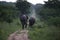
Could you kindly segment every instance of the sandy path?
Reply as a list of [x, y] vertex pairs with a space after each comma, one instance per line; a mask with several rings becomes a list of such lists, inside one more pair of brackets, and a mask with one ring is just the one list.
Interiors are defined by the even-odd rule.
[[17, 31], [11, 34], [10, 35], [8, 38], [8, 40], [29, 40], [28, 35], [28, 30], [20, 30], [22, 31]]

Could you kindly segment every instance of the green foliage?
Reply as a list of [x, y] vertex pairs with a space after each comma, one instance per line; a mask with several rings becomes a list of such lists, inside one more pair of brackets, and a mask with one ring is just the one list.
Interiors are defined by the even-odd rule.
[[50, 16], [57, 17], [58, 16], [59, 17], [60, 16], [59, 9], [49, 8], [43, 8], [40, 12], [39, 14], [42, 16], [46, 17]]
[[[18, 14], [18, 10], [17, 11], [15, 6], [13, 6], [14, 4], [13, 3], [7, 3], [7, 2], [0, 2], [1, 4], [0, 4], [0, 21], [2, 22], [2, 21], [5, 21], [9, 23], [11, 23], [13, 21], [13, 19], [17, 17], [17, 14]], [[13, 5], [12, 5], [13, 4]]]
[[51, 0], [53, 1], [47, 0], [49, 1], [45, 2], [45, 6], [51, 8], [60, 8], [60, 1], [56, 0]]
[[[47, 27], [49, 26], [44, 26], [44, 28], [37, 28], [38, 26], [37, 24], [36, 28], [30, 29], [29, 32], [29, 36], [30, 40], [60, 40], [59, 36], [60, 38], [60, 33], [59, 35], [60, 31], [59, 30], [60, 28], [57, 28], [53, 26]], [[34, 27], [35, 27], [35, 26], [34, 25]]]
[[[59, 5], [59, 4], [57, 4], [57, 5], [56, 4], [53, 4], [53, 5], [47, 5], [48, 3], [51, 3], [51, 1], [48, 1], [48, 3], [44, 5], [42, 9], [40, 10], [40, 12], [38, 13], [40, 15], [41, 20], [42, 20], [48, 23], [50, 25], [60, 26], [60, 21], [59, 21], [60, 20], [60, 12], [59, 11], [60, 11], [60, 9], [59, 6], [57, 7], [57, 5]], [[56, 5], [56, 6], [52, 7], [53, 5]], [[55, 1], [53, 1], [54, 3]], [[53, 8], [56, 7], [56, 8]], [[58, 2], [57, 3], [58, 3]], [[46, 6], [47, 5], [47, 6]]]
[[[20, 20], [18, 19], [13, 19], [15, 20], [11, 23], [10, 24], [5, 22], [0, 22], [0, 40], [8, 40], [6, 39], [10, 36], [9, 35], [18, 30], [21, 29]], [[17, 24], [18, 22], [19, 24], [20, 25]]]
[[60, 25], [60, 17], [50, 17], [52, 18], [48, 19], [48, 24], [50, 25], [54, 25], [59, 27]]
[[20, 10], [22, 14], [28, 14], [29, 10], [31, 4], [30, 3], [26, 1], [21, 1], [23, 2], [17, 2], [16, 4], [16, 8], [17, 6], [18, 10]]

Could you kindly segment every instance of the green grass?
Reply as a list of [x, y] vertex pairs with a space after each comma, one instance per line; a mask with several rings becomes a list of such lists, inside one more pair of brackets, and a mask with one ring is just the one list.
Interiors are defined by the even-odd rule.
[[[29, 29], [29, 36], [30, 40], [60, 40], [59, 36], [60, 38], [60, 28], [59, 27], [49, 26], [45, 23], [43, 23], [43, 27], [39, 26], [39, 23], [33, 26], [34, 28]], [[40, 24], [42, 25], [41, 21]]]
[[[30, 40], [60, 40], [60, 37], [59, 39], [60, 35], [60, 28], [52, 26], [49, 26], [45, 23], [40, 21], [36, 21], [36, 22], [33, 27], [34, 28], [29, 29], [29, 36]], [[10, 24], [5, 22], [0, 22], [0, 40], [7, 40], [8, 36], [12, 33], [20, 29], [21, 29], [21, 27], [19, 19], [13, 19], [15, 20], [11, 23]]]
[[0, 40], [7, 40], [8, 36], [12, 33], [22, 28], [21, 27], [21, 26], [18, 19], [17, 19], [12, 22], [14, 23], [9, 23], [11, 24], [4, 22], [0, 22]]

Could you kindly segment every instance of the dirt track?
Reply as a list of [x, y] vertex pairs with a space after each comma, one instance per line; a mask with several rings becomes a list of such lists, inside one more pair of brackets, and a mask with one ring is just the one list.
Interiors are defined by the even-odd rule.
[[29, 40], [28, 35], [28, 30], [20, 30], [22, 31], [17, 31], [11, 34], [10, 35], [8, 38], [8, 40]]

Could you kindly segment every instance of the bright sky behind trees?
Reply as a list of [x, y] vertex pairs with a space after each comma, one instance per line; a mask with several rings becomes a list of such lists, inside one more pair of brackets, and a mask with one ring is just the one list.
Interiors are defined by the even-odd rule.
[[[29, 2], [33, 4], [35, 4], [39, 3], [44, 4], [44, 1], [48, 1], [46, 0], [26, 0]], [[16, 2], [18, 0], [0, 0], [1, 1], [13, 2]]]

